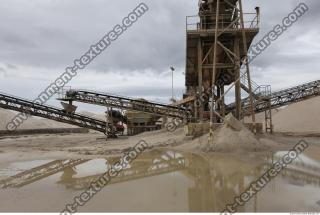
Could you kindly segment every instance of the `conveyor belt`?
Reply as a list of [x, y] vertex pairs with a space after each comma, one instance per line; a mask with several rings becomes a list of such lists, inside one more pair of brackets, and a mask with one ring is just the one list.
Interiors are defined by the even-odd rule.
[[[270, 96], [265, 96], [255, 102], [255, 107], [254, 109], [256, 113], [264, 112], [269, 109], [269, 100], [271, 104], [271, 109], [273, 109], [288, 105], [294, 103], [309, 99], [320, 95], [320, 80], [311, 82], [307, 83], [297, 86], [283, 90], [272, 93]], [[250, 106], [248, 98], [242, 100], [242, 106], [244, 115], [248, 115]], [[227, 106], [227, 110], [231, 111], [235, 109], [235, 104], [231, 104]]]
[[109, 94], [85, 90], [68, 90], [60, 100], [67, 101], [74, 101], [91, 104], [122, 109], [127, 110], [141, 111], [142, 112], [149, 113], [161, 116], [166, 116], [179, 118], [184, 119], [189, 117], [190, 112], [184, 108], [175, 106], [157, 103], [147, 101], [143, 100], [133, 99], [125, 97], [112, 95]]
[[18, 188], [30, 184], [34, 182], [50, 176], [64, 170], [64, 169], [68, 167], [68, 168], [76, 166], [83, 163], [87, 162], [88, 160], [81, 159], [78, 159], [74, 160], [69, 160], [53, 161], [43, 165], [34, 168], [17, 174], [6, 179], [2, 180], [0, 180], [0, 189], [7, 188]]
[[[159, 175], [185, 169], [187, 164], [186, 163], [186, 159], [183, 157], [169, 156], [165, 153], [155, 158], [145, 158], [141, 160], [137, 159], [136, 163], [133, 163], [130, 167], [125, 169], [118, 173], [117, 177], [112, 179], [109, 184], [113, 184], [118, 183]], [[85, 159], [76, 159], [72, 160], [62, 160], [52, 161], [47, 163], [28, 170], [22, 172], [3, 180], [0, 180], [0, 189], [9, 188], [19, 188], [31, 184], [40, 180], [46, 178], [59, 172], [63, 172], [66, 168], [72, 168], [89, 161]], [[67, 175], [69, 176], [68, 180], [63, 180], [58, 183], [69, 185], [67, 186], [76, 189], [85, 189], [89, 187], [92, 182], [99, 179], [104, 174], [97, 174], [95, 175], [82, 177], [80, 178], [72, 178], [72, 175]], [[117, 160], [121, 158], [116, 158]], [[111, 167], [109, 165], [108, 169]]]
[[9, 95], [0, 93], [0, 108], [12, 110], [31, 115], [49, 119], [64, 123], [75, 125], [77, 126], [94, 130], [104, 133], [109, 133], [109, 127], [107, 130], [106, 122], [80, 114], [73, 114], [67, 113], [63, 110], [58, 108], [46, 105], [41, 105], [28, 100]]

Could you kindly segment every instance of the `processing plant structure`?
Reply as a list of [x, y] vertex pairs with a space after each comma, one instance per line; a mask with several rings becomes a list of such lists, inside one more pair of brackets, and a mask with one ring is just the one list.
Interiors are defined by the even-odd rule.
[[[165, 125], [167, 118], [178, 119], [186, 123], [210, 123], [211, 131], [214, 123], [221, 123], [226, 115], [231, 113], [240, 120], [247, 116], [251, 116], [252, 127], [255, 132], [258, 126], [255, 121], [255, 113], [265, 113], [265, 131], [272, 133], [273, 129], [272, 122], [272, 109], [277, 108], [318, 96], [320, 91], [320, 81], [318, 80], [280, 91], [272, 92], [270, 85], [260, 85], [251, 80], [250, 67], [247, 56], [248, 51], [255, 37], [259, 33], [260, 15], [260, 8], [256, 7], [254, 13], [243, 13], [242, 0], [200, 0], [198, 4], [199, 10], [198, 15], [186, 17], [186, 68], [185, 83], [186, 89], [182, 100], [169, 104], [163, 104], [156, 102], [113, 95], [108, 93], [74, 89], [61, 90], [59, 97], [63, 106], [63, 109], [41, 104], [4, 93], [0, 93], [0, 107], [28, 114], [99, 131], [110, 137], [114, 137], [124, 132], [124, 124], [127, 125], [127, 134], [134, 135], [146, 131], [158, 130]], [[84, 103], [106, 107], [106, 121], [100, 120], [76, 113], [74, 102]], [[235, 89], [232, 103], [226, 104], [225, 96], [231, 88]]]

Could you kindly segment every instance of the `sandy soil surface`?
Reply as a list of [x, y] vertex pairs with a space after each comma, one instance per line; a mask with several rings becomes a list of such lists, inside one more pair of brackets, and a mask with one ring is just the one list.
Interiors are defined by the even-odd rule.
[[[165, 130], [144, 133], [133, 137], [122, 137], [106, 140], [103, 134], [96, 132], [92, 132], [88, 134], [59, 134], [37, 135], [9, 137], [0, 137], [0, 163], [13, 161], [43, 159], [87, 158], [91, 159], [95, 158], [121, 154], [129, 148], [134, 146], [142, 140], [146, 141], [152, 148], [170, 147], [178, 150], [197, 153], [204, 153], [204, 149], [208, 143], [208, 134], [197, 138], [186, 137], [182, 128], [180, 128], [173, 132], [169, 132]], [[274, 110], [274, 123], [276, 131], [291, 132], [296, 135], [277, 134], [272, 136], [266, 135], [261, 135], [254, 138], [248, 131], [243, 129], [237, 130], [237, 127], [230, 129], [230, 126], [226, 126], [222, 129], [217, 130], [214, 137], [220, 145], [225, 146], [227, 141], [230, 145], [236, 146], [238, 138], [242, 144], [254, 144], [255, 140], [267, 150], [273, 151], [284, 150], [288, 150], [301, 139], [305, 139], [316, 147], [320, 146], [320, 135], [308, 136], [308, 134], [320, 133], [320, 98], [315, 98], [300, 103], [294, 104], [280, 110]], [[57, 128], [72, 127], [72, 126], [48, 120], [32, 117], [24, 123], [20, 128]], [[0, 130], [5, 128], [6, 123], [14, 117], [16, 113], [6, 110], [0, 109]], [[309, 152], [312, 157], [317, 158], [320, 152], [318, 149]], [[296, 134], [304, 133], [305, 136], [300, 136]], [[95, 116], [86, 111], [87, 115]], [[225, 150], [220, 151], [225, 153]]]
[[[24, 123], [17, 129], [36, 129], [55, 128], [74, 128], [76, 127], [68, 124], [60, 123], [55, 121], [44, 119], [38, 117], [30, 116], [28, 120], [24, 121]], [[8, 123], [12, 121], [17, 114], [19, 114], [18, 112], [2, 109], [0, 107], [0, 130], [6, 130], [6, 127]]]
[[[11, 212], [24, 211], [34, 212], [39, 210], [49, 212], [60, 211], [76, 194], [72, 187], [77, 187], [77, 179], [92, 177], [88, 172], [94, 171], [98, 160], [105, 162], [114, 156], [118, 158], [142, 140], [149, 144], [150, 149], [144, 152], [146, 156], [151, 152], [173, 151], [179, 154], [186, 154], [190, 157], [203, 157], [209, 163], [194, 160], [195, 170], [186, 171], [144, 178], [140, 180], [130, 181], [120, 184], [111, 184], [99, 193], [100, 197], [87, 204], [80, 212], [131, 211], [188, 211], [189, 207], [179, 209], [174, 201], [183, 205], [188, 204], [190, 199], [198, 200], [197, 204], [202, 206], [204, 202], [214, 202], [210, 198], [212, 190], [220, 190], [213, 199], [220, 199], [222, 207], [238, 194], [220, 185], [215, 189], [209, 189], [213, 180], [224, 179], [224, 184], [244, 182], [249, 173], [255, 173], [266, 160], [266, 156], [282, 151], [287, 151], [291, 149], [302, 139], [309, 143], [309, 147], [303, 154], [316, 161], [320, 161], [320, 136], [291, 136], [282, 134], [253, 136], [238, 120], [235, 124], [225, 124], [215, 131], [213, 137], [222, 152], [204, 150], [208, 144], [208, 134], [195, 138], [185, 136], [183, 127], [171, 132], [164, 130], [143, 133], [133, 137], [122, 137], [106, 140], [103, 134], [96, 132], [85, 134], [53, 134], [49, 135], [11, 136], [0, 137], [0, 170], [6, 173], [0, 176], [1, 181], [23, 170], [18, 168], [12, 170], [12, 164], [30, 165], [30, 161], [35, 164], [40, 162], [47, 163], [51, 160], [84, 159], [92, 160], [93, 164], [85, 169], [82, 176], [80, 166], [74, 173], [78, 175], [73, 178], [73, 173], [67, 168], [62, 172], [31, 184], [29, 188], [3, 190], [4, 201], [0, 203], [2, 210]], [[300, 186], [292, 187], [293, 179], [289, 177], [289, 181], [280, 181], [282, 190], [276, 193], [272, 187], [258, 195], [266, 199], [259, 204], [263, 206], [261, 211], [285, 211], [292, 208], [292, 201], [296, 206], [297, 210], [306, 210], [314, 206], [314, 199], [318, 200], [318, 192], [315, 187]], [[205, 199], [198, 198], [198, 192], [189, 192], [195, 189], [196, 181], [201, 181], [199, 185], [205, 194]], [[214, 169], [214, 176], [198, 170], [206, 169], [207, 166]], [[196, 173], [201, 180], [191, 180], [189, 172]], [[278, 205], [282, 198], [291, 200], [284, 204]], [[15, 205], [14, 202], [18, 199], [23, 199], [23, 204]], [[141, 189], [146, 193], [157, 193], [157, 195], [141, 195]], [[305, 205], [297, 205], [301, 200], [306, 201]], [[140, 204], [130, 204], [132, 198]], [[158, 196], [160, 199], [152, 199], [152, 196]], [[222, 211], [215, 207], [212, 211]], [[122, 202], [130, 203], [124, 207]], [[246, 149], [244, 150], [229, 150], [231, 149]], [[185, 191], [186, 197], [181, 196]], [[170, 199], [169, 203], [163, 200]], [[143, 156], [139, 162], [143, 162]], [[295, 199], [290, 196], [299, 197]], [[47, 202], [54, 202], [52, 205]], [[121, 205], [116, 204], [121, 201]], [[279, 197], [280, 193], [283, 197]]]
[[[107, 156], [116, 156], [122, 153], [129, 148], [134, 146], [142, 140], [146, 141], [152, 149], [170, 147], [182, 151], [196, 153], [203, 153], [202, 146], [207, 143], [208, 139], [204, 136], [194, 139], [185, 136], [182, 127], [174, 132], [170, 133], [165, 130], [144, 133], [133, 137], [120, 137], [117, 139], [110, 139], [106, 141], [105, 137], [99, 133], [80, 134], [60, 135], [38, 135], [15, 137], [2, 137], [0, 140], [0, 163], [8, 163], [16, 161], [36, 160], [47, 159], [70, 159], [81, 158], [85, 159], [104, 158]], [[287, 150], [291, 148], [302, 139], [304, 139], [319, 149], [310, 151], [311, 156], [320, 159], [316, 156], [320, 154], [320, 137], [305, 137], [293, 136], [275, 135], [271, 136], [267, 135], [257, 137], [262, 144], [268, 146], [268, 150], [272, 151]], [[248, 152], [233, 152], [236, 153], [243, 153], [248, 154]]]
[[289, 132], [320, 133], [320, 96], [315, 98], [298, 103], [290, 105], [282, 110], [275, 114], [273, 120], [275, 131], [284, 132]]
[[[62, 123], [47, 119], [31, 116], [21, 124], [18, 129], [40, 129], [61, 128], [76, 128], [78, 127], [68, 124]], [[15, 116], [19, 114], [18, 112], [2, 109], [0, 107], [0, 130], [6, 130], [6, 127], [8, 123], [12, 121], [15, 117]], [[104, 121], [106, 117], [102, 114], [96, 114], [86, 111], [81, 111], [78, 113], [94, 118], [99, 119]]]
[[[265, 173], [265, 168], [270, 166], [272, 159], [269, 153], [223, 154], [225, 153], [212, 154], [208, 153], [199, 155], [194, 153], [200, 153], [192, 147], [194, 139], [173, 147], [145, 152], [138, 158], [126, 172], [130, 176], [117, 183], [112, 183], [114, 179], [84, 206], [79, 208], [78, 212], [216, 212], [221, 211], [253, 181]], [[14, 159], [14, 163], [0, 163], [1, 176], [0, 180], [29, 170], [54, 160], [58, 157], [63, 158], [77, 157], [82, 158], [103, 157], [103, 159], [96, 159], [88, 161], [73, 168], [66, 168], [57, 173], [45, 177], [27, 181], [23, 181], [24, 177], [14, 179], [12, 183], [26, 182], [26, 184], [7, 189], [2, 189], [0, 193], [1, 198], [0, 207], [3, 212], [60, 212], [67, 204], [72, 202], [73, 198], [89, 187], [90, 183], [100, 175], [104, 173], [110, 157], [99, 155], [85, 155], [76, 150], [80, 148], [89, 151], [99, 147], [105, 150], [117, 144], [122, 143], [122, 147], [126, 147], [130, 144], [129, 139], [121, 139], [104, 143], [100, 142], [99, 135], [91, 134], [93, 136], [60, 136], [50, 137], [50, 142], [45, 144], [41, 141], [49, 138], [39, 137], [27, 147], [22, 146], [28, 140], [22, 140], [13, 148], [8, 147], [4, 150], [13, 152], [12, 156], [28, 160], [27, 162], [20, 162]], [[319, 190], [318, 180], [310, 184], [307, 171], [303, 180], [299, 177], [293, 177], [288, 174], [281, 174], [271, 181], [269, 185], [259, 192], [258, 198], [252, 199], [242, 211], [253, 212], [318, 211], [319, 207], [317, 205]], [[287, 149], [301, 138], [296, 137], [276, 136], [261, 136], [258, 140], [271, 144], [275, 144], [274, 149]], [[160, 161], [169, 155], [173, 158], [169, 172], [153, 167], [158, 166]], [[167, 131], [146, 133], [139, 136], [149, 142], [154, 138], [163, 138]], [[309, 150], [319, 154], [320, 147], [314, 146]], [[318, 142], [319, 139], [308, 138], [308, 142]], [[178, 165], [178, 161], [173, 161], [180, 158], [184, 161]], [[51, 151], [42, 151], [38, 148], [50, 149]], [[180, 152], [191, 149], [192, 153]], [[99, 140], [87, 144], [95, 138]], [[155, 174], [150, 174], [153, 170], [157, 170]], [[177, 135], [182, 131], [177, 131]]]
[[[286, 107], [278, 109], [272, 111], [273, 113], [273, 123], [275, 132], [280, 132], [297, 133], [308, 134], [313, 133], [320, 134], [320, 97], [316, 97], [311, 99], [297, 103], [292, 104]], [[264, 124], [264, 116], [265, 118], [264, 112], [256, 115], [257, 121]], [[246, 122], [250, 121], [247, 117], [245, 120]]]

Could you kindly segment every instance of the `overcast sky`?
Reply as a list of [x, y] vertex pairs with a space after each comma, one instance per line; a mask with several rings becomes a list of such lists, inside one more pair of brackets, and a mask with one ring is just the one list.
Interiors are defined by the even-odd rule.
[[[0, 0], [0, 91], [28, 98], [33, 99], [61, 74], [65, 68], [72, 65], [74, 59], [78, 58], [99, 40], [135, 8], [142, 1], [132, 0], [115, 1], [107, 0]], [[134, 97], [143, 97], [151, 100], [167, 102], [171, 94], [171, 77], [170, 66], [174, 66], [177, 70], [175, 74], [175, 95], [180, 98], [184, 90], [185, 50], [186, 43], [185, 20], [186, 15], [196, 15], [198, 0], [144, 0], [150, 10], [129, 29], [102, 54], [97, 58], [72, 81], [68, 85], [73, 87], [103, 91]], [[320, 45], [319, 36], [320, 0], [244, 0], [245, 12], [254, 12], [254, 6], [261, 6], [261, 30], [255, 41], [259, 40], [286, 16], [301, 2], [305, 2], [311, 10], [306, 14], [276, 41], [260, 56], [252, 64], [252, 76], [257, 84], [271, 84], [274, 90], [292, 86], [312, 80], [320, 79]], [[50, 104], [58, 104], [53, 99]]]

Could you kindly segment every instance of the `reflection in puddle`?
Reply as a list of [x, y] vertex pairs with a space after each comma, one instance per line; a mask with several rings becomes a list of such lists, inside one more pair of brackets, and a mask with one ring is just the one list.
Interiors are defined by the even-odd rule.
[[51, 161], [47, 160], [36, 160], [34, 161], [18, 162], [10, 164], [9, 166], [0, 169], [0, 176], [1, 178], [5, 178], [11, 176], [11, 175], [15, 175], [24, 171], [28, 169], [34, 168], [47, 163]]
[[[156, 150], [141, 155], [116, 177], [112, 179], [110, 183], [84, 207], [80, 208], [81, 212], [182, 212], [186, 211], [195, 212], [219, 212], [248, 186], [268, 169], [274, 160], [280, 158], [283, 152], [279, 152], [272, 156], [265, 155], [246, 161], [237, 158], [233, 155], [217, 155], [204, 157], [194, 154], [163, 150]], [[105, 159], [85, 160], [84, 159], [49, 161], [36, 161], [21, 163], [14, 163], [0, 171], [1, 179], [6, 175], [6, 179], [0, 180], [0, 198], [4, 200], [0, 201], [0, 208], [5, 212], [13, 211], [18, 212], [58, 212], [79, 193], [89, 187], [90, 183], [98, 178], [110, 168], [120, 158], [109, 158]], [[239, 212], [248, 212], [315, 211], [319, 210], [320, 163], [309, 158], [302, 154], [301, 157], [285, 170], [246, 205], [239, 209]], [[18, 200], [20, 204], [15, 204]]]

